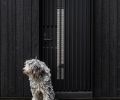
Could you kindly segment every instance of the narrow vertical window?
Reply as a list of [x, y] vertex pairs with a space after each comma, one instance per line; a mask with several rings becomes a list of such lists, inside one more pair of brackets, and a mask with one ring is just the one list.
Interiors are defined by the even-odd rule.
[[64, 13], [64, 0], [57, 0], [57, 79], [64, 79], [64, 33], [65, 35], [64, 31], [65, 33], [64, 28], [64, 16], [65, 18]]
[[59, 69], [60, 65], [60, 9], [57, 9], [57, 79], [60, 79], [60, 67]]

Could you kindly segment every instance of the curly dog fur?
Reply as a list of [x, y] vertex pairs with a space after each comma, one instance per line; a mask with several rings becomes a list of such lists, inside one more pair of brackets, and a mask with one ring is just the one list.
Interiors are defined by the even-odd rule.
[[55, 95], [53, 89], [53, 87], [51, 81], [51, 77], [50, 70], [46, 65], [45, 63], [37, 59], [30, 59], [32, 60], [28, 60], [26, 61], [24, 66], [25, 66], [23, 69], [23, 73], [27, 75], [29, 78], [30, 83], [31, 91], [33, 97], [32, 100], [54, 100]]

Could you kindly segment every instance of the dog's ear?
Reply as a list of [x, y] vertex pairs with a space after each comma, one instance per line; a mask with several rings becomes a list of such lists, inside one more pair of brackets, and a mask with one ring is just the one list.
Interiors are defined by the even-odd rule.
[[48, 67], [45, 67], [44, 70], [43, 70], [46, 75], [47, 73], [47, 77], [51, 77], [50, 70]]
[[43, 69], [43, 71], [46, 73], [50, 73], [50, 70], [44, 62], [42, 63]]
[[50, 69], [47, 67], [44, 68], [45, 73], [50, 73]]

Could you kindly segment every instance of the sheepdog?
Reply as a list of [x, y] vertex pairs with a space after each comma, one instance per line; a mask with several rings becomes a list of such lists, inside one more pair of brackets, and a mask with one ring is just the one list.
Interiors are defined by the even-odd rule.
[[51, 79], [50, 69], [47, 67], [45, 63], [41, 61], [36, 58], [37, 59], [33, 59], [25, 61], [25, 64], [23, 69], [23, 73], [26, 74], [29, 78], [30, 83], [31, 91], [33, 98], [32, 96], [32, 100], [54, 100], [55, 95], [52, 84]]

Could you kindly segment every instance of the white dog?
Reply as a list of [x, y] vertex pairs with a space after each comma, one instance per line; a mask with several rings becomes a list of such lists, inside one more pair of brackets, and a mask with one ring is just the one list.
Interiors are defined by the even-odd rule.
[[50, 70], [46, 65], [45, 63], [37, 59], [33, 59], [31, 60], [27, 60], [25, 63], [25, 67], [23, 69], [23, 73], [27, 75], [29, 78], [30, 84], [32, 95], [33, 96], [32, 100], [54, 100], [55, 95], [53, 89], [53, 87], [51, 81], [51, 77]]

